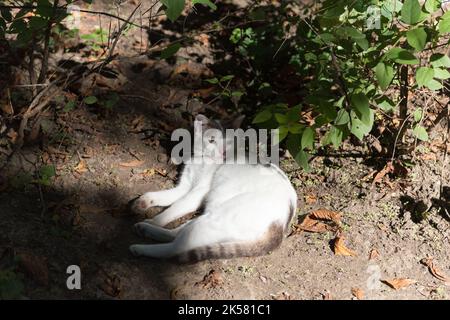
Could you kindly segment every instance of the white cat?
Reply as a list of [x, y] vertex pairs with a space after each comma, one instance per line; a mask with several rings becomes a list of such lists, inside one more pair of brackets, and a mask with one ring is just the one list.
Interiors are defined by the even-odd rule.
[[[243, 256], [256, 256], [265, 254], [279, 246], [296, 211], [297, 195], [286, 175], [275, 165], [233, 164], [218, 164], [205, 161], [199, 164], [189, 163], [185, 165], [178, 185], [172, 189], [145, 193], [133, 203], [133, 211], [142, 212], [153, 206], [171, 206], [155, 217], [136, 224], [135, 229], [139, 235], [166, 243], [156, 244], [137, 244], [129, 247], [133, 255], [160, 258], [169, 258], [181, 262], [192, 262], [212, 258], [227, 258]], [[203, 149], [216, 150], [220, 154], [228, 155], [230, 142], [222, 134], [218, 137], [203, 137]], [[173, 221], [197, 210], [202, 206], [203, 214], [174, 229], [167, 229], [163, 227]], [[203, 128], [219, 128], [224, 131], [218, 122], [199, 114], [195, 121], [201, 121]], [[234, 127], [239, 127], [242, 117], [234, 122]]]

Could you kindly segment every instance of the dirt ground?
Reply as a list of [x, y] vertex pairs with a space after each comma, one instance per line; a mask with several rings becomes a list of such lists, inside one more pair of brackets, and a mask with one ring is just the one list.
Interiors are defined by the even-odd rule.
[[[372, 182], [388, 160], [380, 158], [317, 156], [311, 163], [312, 170], [307, 173], [299, 169], [290, 157], [283, 158], [281, 166], [289, 176], [298, 193], [298, 216], [293, 223], [314, 210], [324, 208], [341, 213], [346, 246], [355, 252], [357, 256], [343, 256], [333, 254], [333, 232], [317, 233], [300, 232], [285, 239], [280, 248], [263, 257], [208, 261], [187, 265], [178, 265], [151, 259], [133, 257], [128, 251], [128, 245], [145, 242], [133, 233], [133, 224], [146, 218], [129, 212], [127, 202], [147, 191], [160, 190], [174, 185], [179, 169], [170, 163], [170, 133], [175, 127], [188, 127], [190, 114], [209, 110], [192, 95], [202, 86], [196, 76], [212, 72], [204, 66], [212, 59], [211, 53], [198, 43], [179, 52], [180, 60], [173, 64], [147, 56], [139, 56], [135, 44], [141, 40], [140, 31], [130, 32], [126, 41], [119, 42], [118, 54], [133, 51], [137, 57], [127, 56], [112, 63], [111, 68], [122, 74], [111, 83], [119, 92], [120, 101], [113, 111], [93, 106], [80, 106], [68, 112], [46, 112], [39, 121], [48, 124], [47, 130], [36, 141], [27, 143], [12, 159], [0, 175], [0, 267], [9, 263], [12, 257], [22, 257], [17, 270], [24, 274], [22, 297], [34, 299], [355, 299], [356, 288], [362, 290], [364, 299], [449, 299], [450, 288], [440, 275], [450, 275], [450, 173], [444, 149], [435, 146], [444, 143], [446, 127], [445, 119], [437, 123], [429, 142], [421, 144], [414, 153], [413, 163], [402, 178], [387, 176], [379, 183]], [[29, 183], [36, 171], [44, 164], [56, 165], [56, 173], [48, 187]], [[66, 267], [74, 264], [80, 266], [82, 274], [82, 290], [66, 289]], [[409, 278], [415, 282], [398, 290], [389, 287], [383, 280]], [[420, 260], [432, 257], [435, 275]], [[179, 72], [179, 66], [189, 62], [189, 72]], [[97, 23], [86, 18], [86, 29], [92, 28]], [[354, 150], [354, 146], [347, 144], [343, 149]], [[198, 57], [193, 60], [191, 52], [198, 52]], [[161, 209], [154, 209], [147, 216], [157, 213]]]

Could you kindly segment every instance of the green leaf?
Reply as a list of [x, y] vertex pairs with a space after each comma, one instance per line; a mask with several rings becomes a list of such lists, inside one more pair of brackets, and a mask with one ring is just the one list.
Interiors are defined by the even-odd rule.
[[304, 127], [304, 126], [298, 123], [291, 123], [288, 125], [289, 131], [290, 133], [294, 134], [298, 134], [302, 132]]
[[225, 75], [227, 76], [223, 76], [220, 80], [220, 82], [225, 82], [233, 79], [234, 77], [234, 75]]
[[380, 86], [382, 90], [385, 90], [390, 84], [394, 77], [394, 68], [390, 65], [383, 63], [385, 62], [382, 62], [378, 63], [375, 69], [375, 71], [376, 77]]
[[39, 175], [41, 179], [46, 180], [56, 175], [56, 170], [54, 165], [46, 165], [42, 167], [41, 167], [39, 171]]
[[192, 3], [193, 5], [197, 4], [201, 4], [209, 6], [214, 12], [217, 8], [217, 7], [214, 3], [209, 0], [192, 0]]
[[369, 116], [370, 121], [369, 123], [365, 123], [359, 119], [355, 112], [351, 112], [351, 125], [350, 129], [351, 133], [355, 135], [358, 139], [362, 140], [366, 134], [367, 135], [371, 131], [373, 124], [374, 118], [374, 114], [373, 110], [370, 110], [370, 118]]
[[84, 103], [88, 105], [90, 105], [96, 103], [98, 101], [97, 97], [93, 96], [89, 96], [85, 98], [84, 99]]
[[173, 22], [180, 16], [185, 6], [185, 0], [161, 0], [161, 4], [162, 3], [166, 6], [165, 12], [168, 18]]
[[68, 101], [64, 107], [63, 110], [65, 112], [71, 111], [76, 105], [75, 101], [71, 100], [72, 101]]
[[361, 93], [359, 93], [351, 96], [351, 101], [352, 105], [355, 109], [358, 115], [360, 120], [367, 124], [371, 123], [370, 122], [370, 112], [371, 110], [369, 106], [369, 101], [365, 94]]
[[413, 130], [413, 133], [415, 137], [416, 137], [420, 140], [424, 141], [428, 141], [429, 137], [428, 138], [428, 134], [425, 128], [419, 125], [416, 125]]
[[439, 67], [441, 67], [450, 68], [450, 59], [447, 55], [443, 54], [433, 54], [430, 58], [431, 65], [436, 68]]
[[338, 127], [333, 126], [330, 130], [328, 134], [328, 136], [329, 142], [333, 144], [334, 148], [338, 148], [341, 144], [343, 139], [343, 131]]
[[385, 96], [382, 96], [382, 97], [376, 100], [377, 106], [383, 110], [387, 112], [392, 111], [395, 107], [396, 106], [394, 102], [392, 100]]
[[438, 10], [441, 6], [441, 0], [427, 0], [425, 3], [425, 10], [430, 13], [433, 13]]
[[0, 12], [2, 16], [7, 22], [11, 22], [13, 18], [11, 13], [11, 9], [9, 8], [2, 8], [1, 7]]
[[285, 139], [289, 132], [289, 128], [286, 126], [280, 126], [278, 129], [278, 141], [279, 143]]
[[253, 121], [254, 124], [265, 122], [271, 119], [272, 117], [272, 112], [268, 109], [266, 109], [258, 113], [255, 117]]
[[395, 47], [395, 48], [390, 49], [386, 54], [386, 58], [392, 60], [397, 63], [402, 64], [418, 64], [419, 60], [416, 58], [414, 54], [409, 51], [405, 49]]
[[48, 20], [38, 16], [34, 16], [30, 18], [29, 25], [31, 30], [36, 31], [42, 30], [47, 27], [48, 21]]
[[448, 33], [450, 32], [450, 17], [446, 19], [441, 19], [438, 24], [438, 28], [439, 34], [443, 34]]
[[442, 83], [438, 81], [433, 79], [434, 80], [429, 81], [426, 85], [426, 87], [427, 87], [432, 90], [435, 91], [442, 89], [443, 87]]
[[300, 114], [301, 106], [295, 106], [290, 109], [289, 110], [286, 115], [289, 122], [296, 122], [300, 120]]
[[275, 116], [275, 118], [279, 124], [286, 124], [288, 123], [288, 119], [286, 115], [278, 113], [276, 113]]
[[53, 5], [47, 0], [38, 0], [37, 3], [36, 14], [42, 17], [50, 18], [53, 14]]
[[420, 51], [424, 49], [426, 45], [427, 39], [427, 34], [424, 28], [415, 28], [417, 29], [409, 30], [407, 33], [407, 40], [410, 46], [411, 46], [418, 51]]
[[303, 132], [301, 142], [302, 150], [307, 149], [313, 149], [314, 147], [314, 137], [315, 133], [313, 129], [309, 127], [307, 127]]
[[414, 121], [416, 122], [420, 122], [422, 118], [423, 112], [421, 108], [419, 108], [415, 110], [413, 115], [414, 117]]
[[428, 84], [432, 79], [433, 81], [434, 74], [434, 70], [431, 68], [425, 67], [421, 67], [417, 69], [416, 74], [416, 80], [419, 87], [421, 87]]
[[176, 54], [181, 47], [181, 44], [179, 43], [174, 43], [163, 50], [161, 51], [160, 58], [162, 59], [166, 59]]
[[450, 78], [450, 72], [449, 72], [445, 69], [438, 68], [434, 68], [434, 77], [438, 79], [445, 80]]
[[338, 111], [336, 119], [334, 121], [335, 125], [343, 125], [347, 124], [350, 120], [350, 118], [349, 113], [344, 109], [342, 109]]
[[309, 166], [309, 156], [305, 151], [301, 150], [302, 151], [299, 151], [295, 157], [295, 160], [305, 171], [309, 171], [310, 167]]
[[405, 0], [401, 11], [401, 20], [407, 24], [411, 25], [416, 23], [420, 21], [421, 15], [421, 8], [420, 4], [418, 0]]
[[212, 78], [210, 79], [206, 79], [205, 81], [211, 84], [218, 84], [219, 82], [220, 81], [216, 78]]

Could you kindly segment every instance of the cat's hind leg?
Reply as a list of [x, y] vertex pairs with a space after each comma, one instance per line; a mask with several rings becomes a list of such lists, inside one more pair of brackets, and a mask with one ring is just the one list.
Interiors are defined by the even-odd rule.
[[174, 247], [173, 243], [165, 243], [163, 244], [135, 244], [130, 246], [129, 249], [134, 256], [142, 256], [154, 258], [163, 258], [163, 259], [172, 257], [174, 255], [174, 251], [175, 247]]
[[141, 222], [134, 224], [134, 228], [137, 234], [143, 237], [149, 238], [157, 241], [164, 242], [170, 242], [174, 240], [177, 235], [191, 220], [173, 229], [168, 229], [145, 222]]

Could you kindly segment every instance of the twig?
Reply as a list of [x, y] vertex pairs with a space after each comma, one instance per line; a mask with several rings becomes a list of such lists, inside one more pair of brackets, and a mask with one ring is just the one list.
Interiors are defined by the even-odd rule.
[[54, 0], [52, 15], [48, 22], [47, 23], [47, 27], [45, 32], [44, 45], [44, 54], [42, 60], [42, 65], [39, 76], [37, 82], [37, 83], [41, 83], [45, 81], [47, 71], [48, 67], [49, 51], [50, 40], [51, 30], [54, 23], [55, 18], [58, 6], [59, 0]]
[[412, 114], [409, 115], [405, 118], [407, 119], [404, 119], [400, 128], [396, 136], [395, 142], [394, 142], [392, 154], [391, 159], [391, 161], [393, 161], [395, 157], [397, 143], [400, 136], [403, 131], [403, 129], [405, 125], [409, 119], [412, 115]]

